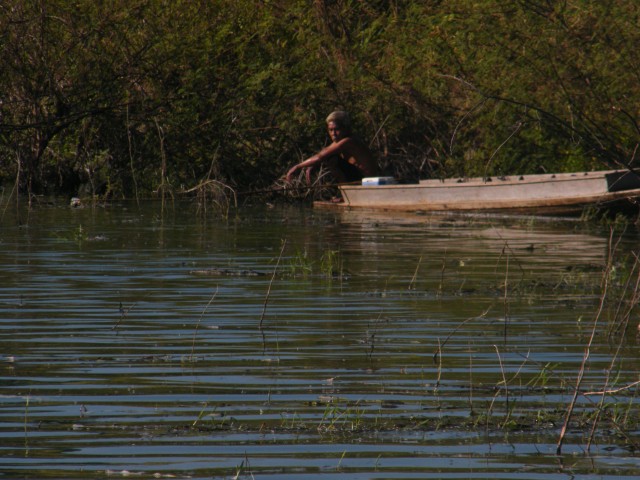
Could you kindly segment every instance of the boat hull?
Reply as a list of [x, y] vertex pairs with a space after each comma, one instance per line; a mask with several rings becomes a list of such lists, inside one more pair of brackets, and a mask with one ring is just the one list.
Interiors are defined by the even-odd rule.
[[318, 206], [334, 206], [407, 211], [488, 212], [500, 212], [558, 214], [578, 213], [589, 207], [608, 208], [623, 206], [634, 207], [640, 196], [640, 177], [631, 171], [612, 171], [565, 174], [546, 174], [486, 179], [476, 178], [467, 179], [423, 180], [416, 184], [376, 185], [340, 185], [343, 202], [330, 204], [318, 202]]

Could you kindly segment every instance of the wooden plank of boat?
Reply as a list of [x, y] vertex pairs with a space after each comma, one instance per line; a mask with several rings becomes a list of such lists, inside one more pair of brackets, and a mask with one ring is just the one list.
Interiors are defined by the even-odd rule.
[[485, 212], [550, 213], [576, 213], [590, 206], [606, 208], [622, 202], [634, 203], [640, 196], [640, 176], [628, 170], [611, 170], [596, 172], [545, 174], [506, 177], [432, 180], [423, 180], [415, 184], [390, 184], [376, 185], [369, 181], [362, 185], [341, 185], [340, 190], [344, 201], [340, 203], [316, 202], [317, 206], [345, 207], [413, 211]]

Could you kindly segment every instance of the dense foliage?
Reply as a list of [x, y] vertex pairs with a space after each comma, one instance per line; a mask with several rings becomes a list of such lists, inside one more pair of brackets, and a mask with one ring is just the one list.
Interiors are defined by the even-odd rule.
[[640, 59], [633, 46], [640, 44], [640, 6], [633, 0], [522, 0], [507, 2], [496, 0], [312, 0], [112, 0], [5, 0], [0, 6], [0, 181], [6, 187], [34, 193], [75, 193], [127, 196], [186, 190], [210, 179], [238, 188], [269, 186], [292, 164], [315, 152], [327, 141], [323, 118], [337, 107], [351, 111], [360, 135], [369, 140], [384, 169], [401, 177], [500, 174], [574, 170], [634, 165], [640, 130]]

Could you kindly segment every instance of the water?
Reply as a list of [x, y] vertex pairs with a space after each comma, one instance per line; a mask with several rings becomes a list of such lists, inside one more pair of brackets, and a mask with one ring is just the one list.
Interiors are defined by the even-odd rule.
[[[292, 478], [313, 479], [348, 478], [630, 478], [640, 472], [637, 381], [639, 369], [635, 288], [638, 231], [633, 228], [613, 237], [617, 244], [611, 257], [608, 227], [532, 218], [456, 217], [323, 211], [304, 207], [246, 207], [227, 221], [187, 203], [162, 211], [159, 204], [116, 203], [106, 207], [71, 209], [64, 205], [43, 205], [17, 219], [9, 207], [0, 222], [0, 338], [0, 478]], [[555, 450], [592, 332], [594, 336], [572, 418], [559, 456]], [[603, 271], [612, 272], [604, 296]]]

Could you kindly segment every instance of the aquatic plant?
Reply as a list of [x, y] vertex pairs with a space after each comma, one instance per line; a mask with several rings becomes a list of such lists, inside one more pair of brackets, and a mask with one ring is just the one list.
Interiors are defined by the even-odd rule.
[[280, 412], [281, 420], [281, 427], [287, 430], [306, 430], [306, 425], [300, 416], [297, 412], [290, 413], [286, 412]]
[[306, 248], [302, 249], [296, 249], [293, 255], [289, 258], [288, 267], [288, 271], [290, 275], [295, 276], [305, 276], [312, 273], [313, 269], [313, 262]]
[[206, 179], [197, 185], [188, 189], [183, 192], [185, 194], [195, 195], [197, 199], [198, 210], [203, 213], [207, 213], [209, 208], [213, 208], [215, 212], [219, 214], [224, 218], [228, 218], [232, 207], [238, 207], [236, 191], [230, 186], [220, 181], [212, 179]]
[[[577, 374], [576, 383], [572, 397], [566, 411], [565, 420], [559, 435], [557, 443], [557, 454], [561, 453], [562, 448], [567, 429], [574, 411], [578, 396], [581, 394], [581, 386], [588, 360], [590, 356], [592, 345], [597, 332], [597, 327], [605, 309], [606, 304], [611, 294], [612, 287], [615, 277], [611, 274], [615, 272], [614, 263], [615, 255], [619, 239], [615, 239], [613, 227], [611, 229], [608, 244], [607, 262], [602, 273], [601, 293], [599, 305], [595, 313], [590, 334], [587, 341], [582, 362], [579, 370]], [[592, 425], [591, 433], [587, 447], [589, 448], [594, 435], [596, 426], [605, 408], [605, 394], [609, 389], [609, 374], [612, 370], [621, 347], [621, 339], [616, 351], [615, 351], [611, 361], [611, 365], [605, 378], [605, 382], [599, 407], [595, 410]], [[636, 304], [639, 297], [638, 292], [640, 289], [640, 276], [631, 295]], [[622, 320], [625, 324], [628, 320], [628, 316], [624, 315]], [[627, 292], [626, 287], [622, 292]]]
[[422, 261], [422, 256], [420, 256], [416, 265], [416, 268], [413, 275], [408, 287], [407, 286], [408, 290], [414, 290], [415, 288], [415, 284], [420, 266]]
[[193, 422], [191, 426], [194, 427], [198, 426], [203, 420], [203, 419], [207, 418], [211, 424], [217, 422], [223, 426], [227, 419], [225, 415], [217, 412], [218, 408], [218, 404], [211, 409], [209, 407], [209, 402], [204, 402], [203, 406], [199, 413], [197, 417]]
[[195, 327], [193, 336], [191, 352], [189, 358], [189, 362], [193, 362], [195, 351], [196, 343], [196, 339], [201, 322], [208, 309], [215, 299], [218, 293], [218, 286], [216, 286], [215, 290], [203, 310], [197, 322]]
[[28, 433], [29, 413], [29, 407], [30, 397], [26, 396], [25, 400], [24, 417], [24, 454], [25, 458], [29, 456], [29, 437]]
[[[281, 241], [281, 248], [270, 280], [268, 286], [264, 301], [261, 315], [259, 323], [259, 329], [262, 330], [267, 308], [267, 306], [270, 296], [272, 287], [284, 252], [287, 244], [286, 238]], [[263, 351], [265, 346], [263, 337]]]
[[548, 384], [551, 376], [555, 375], [554, 369], [560, 364], [555, 363], [553, 364], [549, 362], [542, 366], [542, 368], [539, 373], [531, 378], [526, 384], [527, 387], [544, 389]]
[[250, 479], [254, 479], [254, 476], [251, 470], [249, 459], [247, 454], [245, 452], [245, 456], [243, 460], [240, 465], [236, 467], [235, 475], [233, 476], [233, 480], [239, 480], [242, 475], [248, 475]]
[[320, 272], [327, 277], [332, 277], [338, 275], [342, 276], [342, 261], [340, 256], [340, 252], [336, 250], [326, 250], [322, 255], [320, 261]]
[[326, 405], [324, 413], [316, 429], [321, 433], [333, 433], [349, 431], [353, 432], [361, 429], [365, 425], [364, 416], [364, 409], [360, 408], [358, 401], [353, 405], [346, 404], [343, 408], [338, 403], [330, 402]]

